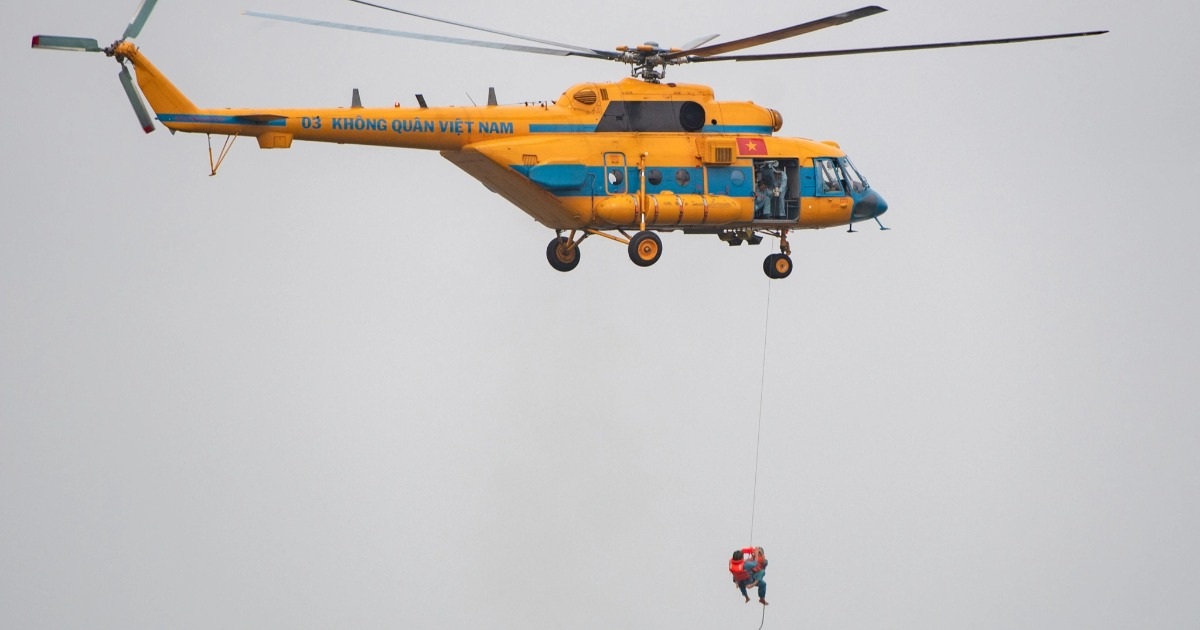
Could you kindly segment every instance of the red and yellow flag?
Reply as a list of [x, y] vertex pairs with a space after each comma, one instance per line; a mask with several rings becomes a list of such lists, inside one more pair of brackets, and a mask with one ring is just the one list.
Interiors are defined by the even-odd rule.
[[767, 155], [767, 151], [765, 141], [760, 138], [750, 138], [738, 137], [737, 142], [738, 150], [740, 155], [745, 156]]

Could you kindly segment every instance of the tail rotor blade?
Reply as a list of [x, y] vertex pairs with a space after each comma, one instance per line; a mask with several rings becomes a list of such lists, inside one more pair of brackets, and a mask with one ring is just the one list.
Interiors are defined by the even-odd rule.
[[103, 50], [99, 45], [97, 39], [87, 38], [55, 36], [38, 35], [33, 37], [32, 42], [32, 48], [75, 51], [100, 52]]
[[151, 133], [155, 129], [152, 118], [140, 95], [134, 85], [132, 77], [127, 67], [123, 65], [119, 78], [133, 108], [143, 130], [147, 133]]
[[128, 26], [121, 40], [123, 40], [137, 37], [143, 28], [158, 0], [144, 0], [135, 16]]

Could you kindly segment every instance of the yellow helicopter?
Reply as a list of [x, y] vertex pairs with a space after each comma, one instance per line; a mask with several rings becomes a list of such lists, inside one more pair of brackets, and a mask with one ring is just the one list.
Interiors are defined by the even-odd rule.
[[557, 234], [546, 248], [551, 267], [566, 272], [580, 264], [580, 243], [594, 235], [626, 244], [631, 261], [642, 267], [653, 265], [663, 253], [659, 231], [715, 235], [730, 245], [759, 244], [765, 235], [779, 238], [780, 251], [765, 258], [762, 269], [772, 279], [787, 277], [793, 271], [788, 236], [792, 230], [825, 228], [878, 219], [889, 207], [835, 142], [774, 136], [784, 124], [780, 112], [750, 102], [718, 101], [708, 86], [664, 82], [667, 66], [699, 62], [776, 60], [999, 44], [1098, 35], [1105, 31], [827, 51], [748, 55], [731, 53], [876, 15], [886, 9], [870, 6], [726, 43], [710, 44], [715, 34], [669, 50], [654, 43], [603, 50], [550, 41], [418, 14], [361, 0], [349, 0], [368, 7], [540, 44], [535, 46], [437, 36], [248, 11], [252, 17], [369, 33], [538, 54], [618, 61], [632, 67], [631, 77], [615, 82], [578, 84], [567, 89], [556, 102], [499, 105], [492, 89], [486, 107], [429, 107], [418, 94], [418, 107], [364, 108], [355, 90], [350, 108], [296, 109], [201, 109], [188, 99], [129, 41], [140, 34], [158, 0], [144, 0], [121, 38], [105, 48], [89, 38], [35, 35], [32, 48], [101, 52], [121, 63], [120, 79], [143, 129], [149, 134], [155, 126], [125, 64], [134, 66], [138, 86], [161, 123], [172, 131], [226, 136], [225, 146], [210, 163], [214, 176], [235, 138], [252, 135], [263, 149], [287, 149], [295, 140], [386, 146], [434, 150]]

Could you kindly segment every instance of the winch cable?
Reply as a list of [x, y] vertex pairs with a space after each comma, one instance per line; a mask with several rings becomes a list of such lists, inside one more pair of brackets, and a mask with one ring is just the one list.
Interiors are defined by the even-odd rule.
[[[760, 382], [760, 394], [756, 438], [754, 477], [752, 496], [751, 523], [750, 528], [750, 543], [753, 547], [757, 492], [757, 486], [761, 444], [761, 433], [764, 402], [766, 365], [767, 351], [769, 340], [769, 319], [771, 299], [771, 288], [772, 282], [769, 278], [764, 323], [762, 359]], [[763, 604], [759, 630], [762, 630], [765, 623], [765, 612], [767, 607]]]
[[769, 339], [769, 320], [771, 297], [771, 281], [768, 279], [768, 288], [766, 302], [766, 314], [764, 320], [764, 326], [762, 359], [760, 383], [760, 394], [756, 437], [756, 448], [752, 497], [752, 504], [750, 530], [750, 542], [753, 547], [757, 492], [757, 487], [760, 453], [762, 420], [764, 401], [767, 350]]

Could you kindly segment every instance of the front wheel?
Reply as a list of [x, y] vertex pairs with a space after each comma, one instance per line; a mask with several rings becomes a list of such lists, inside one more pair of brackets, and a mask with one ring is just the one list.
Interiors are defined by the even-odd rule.
[[580, 252], [577, 244], [565, 237], [560, 236], [553, 239], [549, 244], [547, 248], [547, 258], [550, 265], [555, 269], [561, 272], [567, 272], [572, 270], [577, 267], [580, 261]]
[[764, 261], [763, 269], [765, 274], [772, 279], [782, 279], [788, 277], [792, 271], [793, 266], [790, 257], [784, 254], [771, 254]]
[[655, 233], [647, 231], [642, 231], [634, 235], [629, 244], [628, 251], [631, 259], [637, 266], [646, 267], [651, 266], [660, 258], [662, 251], [661, 241]]

